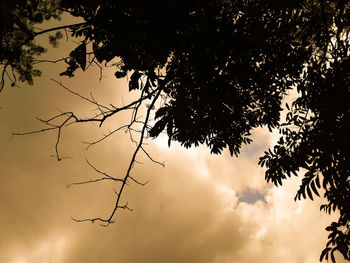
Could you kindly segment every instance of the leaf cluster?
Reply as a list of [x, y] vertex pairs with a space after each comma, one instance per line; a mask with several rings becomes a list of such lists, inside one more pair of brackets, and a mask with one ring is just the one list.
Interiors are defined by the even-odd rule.
[[[25, 81], [29, 84], [33, 84], [33, 77], [42, 75], [39, 70], [34, 68], [34, 63], [36, 58], [46, 51], [44, 47], [35, 43], [34, 39], [36, 35], [35, 26], [46, 20], [60, 18], [59, 4], [59, 0], [35, 0], [29, 1], [23, 0], [13, 1], [5, 0], [0, 3], [1, 10], [0, 13], [0, 42], [1, 46], [0, 51], [0, 64], [4, 66], [1, 82], [0, 91], [4, 85], [4, 75], [6, 72], [6, 68], [11, 67], [12, 73], [18, 74], [18, 79], [21, 81]], [[50, 42], [53, 46], [57, 45], [57, 40], [62, 38], [62, 34], [57, 32], [55, 36], [50, 36]], [[16, 75], [13, 74], [12, 83], [15, 84], [16, 79]]]
[[350, 46], [348, 35], [350, 28], [350, 9], [349, 5], [339, 1], [322, 3], [329, 5], [322, 7], [320, 3], [315, 2], [316, 14], [322, 23], [320, 28], [312, 38], [311, 46], [314, 51], [306, 64], [300, 79], [300, 83], [297, 87], [300, 95], [288, 109], [285, 123], [281, 124], [280, 129], [281, 137], [274, 149], [266, 152], [260, 160], [260, 164], [267, 167], [266, 180], [271, 181], [277, 185], [281, 185], [283, 180], [298, 172], [302, 168], [304, 172], [302, 182], [295, 198], [299, 199], [309, 197], [312, 201], [315, 194], [319, 197], [319, 189], [323, 190], [324, 196], [328, 202], [319, 208], [328, 213], [339, 211], [339, 217], [337, 222], [333, 222], [326, 230], [331, 232], [329, 236], [329, 241], [323, 251], [320, 259], [331, 257], [332, 262], [335, 262], [333, 253], [338, 250], [348, 261], [350, 257], [350, 200], [350, 182], [349, 178], [350, 168], [350, 92], [349, 56]]

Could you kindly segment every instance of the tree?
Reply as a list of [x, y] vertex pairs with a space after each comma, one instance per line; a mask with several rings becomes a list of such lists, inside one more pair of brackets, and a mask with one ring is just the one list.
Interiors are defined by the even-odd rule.
[[[48, 120], [42, 120], [49, 127], [38, 132], [54, 129], [58, 130], [56, 149], [57, 159], [61, 159], [58, 149], [61, 129], [73, 122], [96, 122], [102, 125], [106, 119], [121, 111], [132, 109], [131, 123], [121, 128], [131, 132], [136, 131], [134, 127], [140, 125], [137, 146], [125, 176], [119, 179], [104, 175], [104, 179], [115, 180], [121, 182], [114, 208], [109, 219], [94, 218], [76, 221], [99, 221], [109, 224], [118, 208], [129, 208], [120, 204], [120, 196], [128, 180], [138, 181], [130, 175], [137, 153], [142, 150], [147, 154], [142, 145], [145, 137], [156, 137], [164, 131], [168, 134], [169, 142], [178, 141], [185, 147], [207, 144], [213, 154], [219, 154], [226, 148], [237, 157], [243, 144], [250, 144], [250, 131], [257, 127], [279, 128], [281, 136], [277, 144], [260, 158], [259, 164], [267, 168], [265, 178], [278, 186], [291, 175], [300, 175], [304, 177], [295, 198], [313, 198], [322, 188], [327, 202], [320, 208], [328, 213], [339, 211], [339, 219], [325, 229], [330, 232], [328, 242], [320, 257], [335, 262], [334, 251], [340, 252], [346, 260], [350, 260], [350, 97], [350, 62], [349, 57], [350, 3], [340, 0], [298, 0], [292, 1], [230, 0], [176, 1], [172, 0], [126, 1], [71, 1], [66, 0], [56, 1], [5, 1], [4, 18], [1, 22], [0, 38], [2, 45], [0, 61], [3, 66], [1, 88], [3, 88], [6, 77], [16, 86], [16, 76], [32, 85], [33, 76], [39, 76], [41, 72], [33, 68], [44, 48], [35, 44], [35, 36], [51, 32], [50, 42], [54, 47], [62, 35], [59, 30], [69, 30], [71, 37], [79, 39], [80, 43], [64, 60], [68, 69], [60, 74], [72, 77], [78, 68], [85, 70], [88, 65], [94, 64], [100, 67], [108, 63], [116, 67], [115, 77], [121, 78], [131, 74], [129, 85], [130, 90], [140, 90], [140, 97], [128, 105], [121, 107], [99, 105], [94, 99], [84, 98], [99, 107], [99, 114], [90, 118], [82, 119], [70, 112], [62, 113]], [[81, 23], [36, 32], [34, 25], [50, 18], [58, 18], [63, 11], [85, 20]], [[285, 121], [280, 121], [282, 98], [292, 89], [297, 89], [299, 96], [291, 105], [286, 105], [288, 112]], [[154, 117], [157, 121], [153, 127], [149, 126], [153, 107], [161, 98], [163, 102]], [[138, 120], [140, 104], [148, 102], [149, 106], [143, 121]], [[51, 124], [58, 120], [64, 120], [57, 124]], [[113, 134], [116, 130], [100, 140]]]

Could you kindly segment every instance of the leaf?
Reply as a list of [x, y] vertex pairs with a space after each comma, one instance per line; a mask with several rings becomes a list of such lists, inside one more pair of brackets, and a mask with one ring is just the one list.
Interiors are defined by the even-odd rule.
[[85, 43], [83, 43], [76, 48], [70, 53], [70, 56], [75, 59], [75, 60], [79, 65], [81, 67], [83, 71], [85, 71], [86, 63], [86, 47]]
[[282, 178], [280, 176], [277, 178], [279, 185], [283, 186], [282, 185]]
[[157, 137], [164, 129], [166, 125], [168, 120], [167, 120], [166, 116], [165, 118], [163, 118], [157, 122], [156, 122], [154, 126], [150, 129], [149, 134], [152, 137]]
[[[305, 188], [303, 188], [301, 192], [301, 193], [303, 197], [303, 199], [306, 199]], [[299, 197], [299, 199], [300, 199], [300, 198]]]
[[107, 46], [102, 46], [100, 47], [97, 43], [93, 43], [93, 49], [95, 57], [99, 63], [101, 63], [105, 60], [107, 63], [115, 57], [115, 54], [112, 49]]
[[258, 165], [262, 166], [263, 167], [265, 160], [263, 157], [259, 157]]
[[328, 226], [324, 229], [327, 231], [330, 231], [334, 229], [334, 227], [332, 226]]
[[57, 40], [54, 36], [50, 35], [49, 38], [49, 44], [53, 46], [54, 48], [57, 47]]
[[314, 193], [318, 196], [320, 196], [315, 185], [315, 181], [312, 181], [311, 183], [311, 187]]
[[63, 37], [63, 35], [61, 31], [57, 31], [55, 35], [56, 39], [62, 39]]
[[129, 85], [129, 91], [136, 90], [134, 89], [139, 89], [139, 80], [142, 75], [139, 71], [135, 71], [131, 76], [130, 78]]
[[93, 43], [93, 48], [94, 54], [96, 58], [99, 63], [102, 63], [104, 59], [103, 52], [100, 51], [104, 50], [97, 45], [99, 44]]
[[148, 77], [145, 84], [145, 85], [143, 89], [147, 95], [148, 93], [149, 95], [150, 85], [151, 87], [150, 82], [149, 78]]
[[329, 253], [328, 252], [332, 249], [330, 247], [326, 247], [328, 248], [325, 248], [322, 252], [320, 256], [320, 261], [322, 261], [325, 255]]
[[170, 120], [167, 125], [167, 129], [168, 141], [168, 147], [170, 147], [172, 135], [173, 135], [173, 120]]
[[307, 193], [311, 200], [313, 200], [312, 192], [311, 191], [309, 186], [307, 186], [306, 189], [307, 189]]
[[335, 212], [335, 211], [337, 207], [337, 205], [336, 204], [333, 204], [333, 212]]
[[325, 177], [323, 179], [322, 185], [324, 189], [327, 189], [327, 181]]
[[337, 263], [336, 262], [334, 255], [334, 248], [331, 252], [331, 259], [333, 263]]
[[168, 107], [165, 107], [158, 109], [156, 113], [155, 114], [155, 119], [157, 119], [166, 114], [167, 114], [168, 110]]
[[116, 71], [115, 73], [115, 77], [118, 78], [122, 78], [126, 76], [127, 74], [127, 72], [123, 71]]
[[273, 127], [271, 127], [273, 126], [269, 124], [267, 125], [269, 132], [272, 132]]
[[321, 188], [319, 177], [317, 174], [316, 181], [315, 179], [317, 187], [320, 188]]

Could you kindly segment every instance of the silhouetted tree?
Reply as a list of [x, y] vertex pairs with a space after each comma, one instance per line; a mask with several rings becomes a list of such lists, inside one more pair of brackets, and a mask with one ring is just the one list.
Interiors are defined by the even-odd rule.
[[[177, 141], [186, 147], [205, 143], [215, 155], [227, 147], [232, 155], [238, 156], [241, 146], [251, 142], [250, 131], [257, 127], [279, 128], [281, 136], [276, 146], [265, 152], [259, 163], [267, 168], [265, 178], [278, 186], [293, 174], [303, 176], [302, 183], [295, 198], [313, 198], [321, 188], [328, 202], [320, 207], [326, 212], [339, 211], [339, 219], [325, 229], [330, 232], [329, 240], [319, 260], [330, 257], [334, 263], [334, 251], [340, 252], [346, 260], [350, 260], [350, 179], [350, 48], [349, 43], [350, 21], [350, 4], [343, 0], [296, 0], [292, 1], [260, 0], [194, 0], [182, 1], [168, 0], [128, 1], [106, 0], [102, 2], [97, 0], [23, 1], [3, 1], [0, 39], [2, 44], [0, 61], [4, 66], [2, 73], [2, 88], [7, 74], [14, 86], [17, 73], [20, 80], [32, 83], [32, 77], [40, 75], [39, 71], [32, 68], [37, 58], [45, 49], [32, 41], [44, 31], [35, 31], [34, 24], [50, 18], [58, 18], [62, 11], [83, 19], [82, 23], [44, 30], [46, 32], [58, 32], [49, 37], [53, 46], [62, 35], [57, 29], [68, 29], [72, 37], [80, 37], [81, 42], [65, 59], [68, 69], [60, 74], [72, 77], [79, 68], [85, 70], [87, 63], [101, 65], [118, 59], [115, 76], [120, 79], [130, 73], [129, 90], [140, 89], [140, 99], [123, 107], [100, 107], [100, 114], [89, 119], [80, 119], [72, 113], [63, 113], [64, 121], [56, 127], [47, 128], [61, 130], [67, 123], [93, 121], [102, 124], [104, 120], [122, 110], [133, 109], [132, 124], [136, 123], [139, 106], [146, 100], [151, 100], [142, 128], [140, 139], [126, 176], [120, 179], [122, 183], [113, 213], [108, 219], [95, 218], [86, 220], [110, 223], [117, 208], [128, 208], [119, 204], [119, 199], [138, 151], [142, 149], [143, 139], [148, 136], [156, 137], [165, 130], [170, 141]], [[282, 98], [294, 87], [300, 95], [291, 105], [286, 105], [288, 112], [285, 121], [280, 121]], [[152, 127], [148, 126], [152, 108], [160, 97], [166, 101], [155, 113], [156, 124]], [[16, 73], [10, 77], [9, 69]]]

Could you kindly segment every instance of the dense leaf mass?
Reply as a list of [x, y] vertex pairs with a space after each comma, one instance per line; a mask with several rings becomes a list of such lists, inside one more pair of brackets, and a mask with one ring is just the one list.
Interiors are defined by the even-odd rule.
[[[278, 126], [281, 99], [286, 90], [290, 88], [300, 76], [306, 58], [311, 54], [307, 46], [294, 43], [298, 30], [303, 23], [303, 13], [290, 7], [281, 8], [272, 3], [257, 1], [200, 1], [108, 1], [99, 7], [95, 0], [83, 5], [78, 2], [61, 2], [73, 11], [73, 15], [84, 17], [88, 22], [83, 31], [87, 41], [92, 41], [98, 61], [110, 60], [115, 56], [121, 57], [123, 61], [121, 72], [132, 70], [142, 71], [145, 75], [153, 74], [155, 69], [165, 67], [164, 91], [168, 96], [167, 110], [151, 134], [157, 136], [166, 126], [169, 137], [182, 143], [185, 147], [206, 143], [214, 153], [219, 153], [227, 146], [231, 153], [237, 155], [242, 144], [250, 142], [249, 136], [252, 128], [267, 125], [271, 128]], [[92, 16], [93, 11], [97, 12]]]
[[[18, 0], [14, 1], [6, 0], [0, 1], [0, 41], [1, 45], [0, 54], [0, 64], [5, 66], [5, 70], [8, 66], [17, 73], [20, 81], [26, 81], [30, 84], [33, 84], [33, 77], [41, 75], [41, 72], [33, 67], [36, 57], [45, 52], [45, 48], [37, 44], [33, 41], [36, 35], [33, 29], [35, 24], [41, 23], [52, 18], [58, 19], [61, 12], [59, 11], [57, 1], [53, 0], [41, 1], [43, 0], [34, 0], [30, 1], [24, 0]], [[51, 44], [54, 44], [56, 39], [63, 37], [59, 33], [54, 36], [51, 36]], [[0, 87], [0, 92], [4, 85], [4, 75], [5, 71], [3, 71]]]
[[[329, 241], [320, 258], [334, 261], [334, 251], [340, 252], [346, 260], [350, 260], [350, 95], [350, 61], [349, 57], [350, 3], [342, 0], [296, 0], [292, 1], [260, 0], [190, 0], [186, 1], [164, 0], [133, 1], [109, 0], [102, 1], [92, 0], [61, 0], [58, 9], [84, 19], [84, 23], [70, 27], [73, 36], [82, 38], [80, 45], [70, 53], [67, 71], [61, 74], [72, 76], [79, 67], [85, 70], [87, 46], [91, 46], [92, 52], [99, 63], [106, 63], [117, 57], [121, 60], [114, 75], [118, 78], [124, 77], [131, 71], [130, 90], [140, 89], [148, 95], [155, 86], [161, 88], [165, 103], [155, 114], [157, 122], [148, 132], [154, 138], [164, 131], [169, 135], [169, 146], [172, 139], [186, 146], [205, 144], [217, 155], [226, 147], [231, 154], [238, 155], [242, 145], [250, 143], [249, 133], [257, 127], [279, 128], [281, 136], [276, 146], [260, 158], [260, 164], [267, 167], [266, 180], [278, 185], [293, 174], [304, 176], [296, 198], [314, 198], [322, 188], [328, 203], [320, 207], [327, 212], [339, 211], [339, 220], [328, 227]], [[31, 80], [31, 76], [21, 72], [21, 64], [30, 69], [31, 61], [26, 64], [18, 59], [29, 50], [36, 50], [31, 37], [36, 35], [29, 32], [16, 20], [10, 20], [8, 24], [3, 24], [2, 45], [0, 60], [3, 64], [13, 66], [24, 79]], [[297, 89], [300, 95], [290, 106], [286, 104], [288, 112], [285, 121], [280, 121], [283, 99], [290, 89]], [[19, 45], [7, 46], [3, 39], [10, 39]], [[41, 22], [35, 17], [24, 15], [28, 21]], [[19, 18], [15, 11], [6, 15]], [[19, 6], [10, 6], [14, 11]]]

